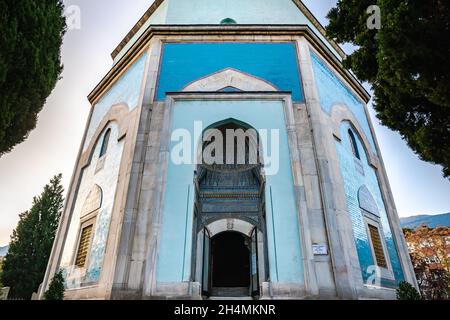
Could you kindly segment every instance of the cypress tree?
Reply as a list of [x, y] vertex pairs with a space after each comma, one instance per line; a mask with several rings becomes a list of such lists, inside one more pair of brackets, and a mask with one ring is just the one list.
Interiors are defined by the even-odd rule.
[[20, 215], [20, 219], [16, 228], [13, 232], [8, 253], [5, 258], [3, 264], [3, 271], [1, 275], [1, 281], [4, 286], [11, 288], [10, 297], [18, 299], [30, 299], [33, 293], [37, 291], [44, 277], [63, 206], [63, 188], [61, 184], [62, 175], [57, 175], [45, 186], [43, 191], [40, 196], [34, 198], [32, 208]]
[[47, 98], [55, 86], [60, 76], [62, 69], [60, 58], [60, 50], [66, 28], [63, 4], [61, 0], [0, 0], [0, 153], [0, 157], [5, 153], [11, 151], [15, 145], [24, 141], [31, 130], [35, 128], [38, 114], [43, 107]]
[[45, 293], [44, 296], [44, 300], [63, 300], [64, 298], [65, 286], [65, 281], [63, 276], [62, 271], [57, 272], [50, 283], [49, 288]]

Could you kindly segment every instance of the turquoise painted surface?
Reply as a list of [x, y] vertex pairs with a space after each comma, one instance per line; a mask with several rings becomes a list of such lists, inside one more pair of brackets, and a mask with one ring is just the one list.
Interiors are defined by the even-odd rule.
[[316, 27], [299, 9], [292, 0], [229, 0], [225, 1], [219, 0], [166, 0], [160, 6], [156, 12], [149, 18], [121, 51], [114, 61], [116, 63], [120, 60], [127, 51], [151, 25], [169, 24], [172, 25], [206, 25], [204, 24], [218, 25], [224, 18], [233, 18], [238, 24], [269, 25], [307, 25], [328, 48], [334, 54], [337, 59], [341, 60], [341, 57], [330, 43], [327, 38], [322, 35]]
[[107, 210], [103, 209], [99, 215], [97, 219], [94, 238], [93, 239], [91, 253], [90, 251], [89, 265], [87, 269], [85, 282], [89, 283], [98, 282], [100, 278], [103, 262], [109, 229], [110, 222], [111, 218], [111, 214]]
[[141, 92], [141, 91], [147, 53], [144, 53], [116, 82], [98, 102], [94, 107], [94, 109], [90, 123], [85, 143], [85, 149], [89, 146], [92, 138], [98, 128], [99, 124], [110, 109], [114, 105], [122, 103], [126, 103], [130, 110], [136, 109]]
[[180, 91], [191, 82], [226, 68], [233, 68], [260, 78], [270, 82], [282, 91], [292, 91], [293, 101], [303, 101], [300, 76], [295, 45], [291, 43], [176, 43], [164, 44], [162, 62], [157, 91], [157, 100], [164, 100], [166, 92], [173, 92]]
[[356, 97], [350, 90], [325, 64], [322, 60], [312, 53], [311, 55], [316, 82], [321, 104], [323, 110], [330, 114], [334, 105], [339, 104], [344, 104], [349, 108], [359, 123], [370, 143], [372, 147], [372, 150], [376, 155], [377, 153], [374, 141], [365, 112], [363, 102]]
[[[395, 276], [396, 282], [404, 281], [404, 277], [395, 243], [390, 226], [375, 169], [368, 164], [367, 157], [362, 144], [355, 134], [359, 151], [361, 156], [361, 162], [354, 157], [351, 146], [348, 131], [351, 127], [350, 123], [346, 121], [341, 124], [341, 132], [342, 142], [336, 141], [336, 146], [339, 159], [340, 168], [344, 184], [348, 210], [353, 226], [353, 231], [363, 278], [366, 283], [370, 275], [367, 271], [370, 266], [374, 265], [373, 256], [371, 250], [363, 216], [358, 198], [358, 192], [361, 187], [365, 186], [372, 196], [376, 203], [383, 231], [387, 249]], [[396, 284], [384, 279], [381, 285], [391, 287]]]
[[225, 1], [217, 0], [169, 0], [166, 24], [219, 24], [224, 18], [232, 18], [239, 24], [306, 24], [308, 21], [292, 0], [229, 0]]
[[[279, 129], [280, 141], [280, 169], [278, 174], [266, 177], [267, 221], [267, 230], [275, 230], [275, 234], [268, 232], [268, 243], [270, 274], [271, 281], [285, 283], [304, 283], [303, 272], [302, 255], [299, 237], [300, 232], [298, 222], [289, 151], [284, 119], [283, 104], [279, 101], [179, 101], [174, 105], [173, 122], [172, 129], [185, 129], [194, 134], [194, 121], [203, 121], [203, 129], [218, 122], [231, 118], [244, 122], [256, 129]], [[157, 282], [176, 282], [189, 281], [191, 258], [193, 223], [193, 182], [195, 166], [190, 164], [175, 165], [169, 160], [167, 180], [163, 211], [163, 222], [157, 270]], [[202, 133], [200, 129], [193, 138], [191, 142], [195, 150]], [[187, 235], [185, 231], [185, 226], [186, 216], [188, 222]], [[270, 203], [270, 189], [272, 189], [272, 195], [273, 203]], [[172, 141], [171, 148], [179, 143]], [[183, 268], [183, 259], [186, 251], [186, 259]], [[188, 189], [192, 190], [188, 198]], [[272, 150], [270, 143], [267, 149]], [[277, 251], [277, 260], [274, 258]]]
[[208, 24], [219, 24], [224, 18], [232, 18], [239, 24], [290, 25], [307, 25], [317, 36], [335, 55], [339, 59], [341, 58], [325, 37], [321, 34], [313, 23], [306, 17], [292, 0], [228, 0], [224, 1], [220, 0], [169, 0], [166, 20], [166, 24], [179, 24], [183, 25]]

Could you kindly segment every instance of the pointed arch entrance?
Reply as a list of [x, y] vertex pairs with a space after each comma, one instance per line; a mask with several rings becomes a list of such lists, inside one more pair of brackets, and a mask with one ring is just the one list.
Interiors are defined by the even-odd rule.
[[215, 296], [234, 297], [252, 296], [257, 298], [260, 293], [260, 283], [267, 280], [267, 257], [265, 243], [265, 182], [262, 157], [257, 131], [246, 124], [233, 119], [228, 119], [216, 124], [205, 130], [199, 152], [200, 161], [195, 174], [195, 205], [194, 209], [195, 219], [196, 250], [194, 250], [194, 268], [196, 281], [201, 283], [203, 297]]

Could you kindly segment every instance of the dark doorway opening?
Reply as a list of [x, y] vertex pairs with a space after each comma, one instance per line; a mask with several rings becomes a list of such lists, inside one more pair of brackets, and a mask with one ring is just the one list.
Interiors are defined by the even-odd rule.
[[[202, 286], [202, 295], [206, 297], [258, 297], [260, 283], [268, 279], [267, 274], [268, 267], [265, 236], [265, 182], [262, 157], [262, 150], [257, 131], [249, 125], [235, 119], [228, 119], [212, 125], [207, 129], [215, 129], [214, 134], [207, 130], [203, 131], [202, 148], [199, 154], [201, 161], [195, 172], [195, 182], [196, 203], [194, 207], [195, 221], [195, 232], [203, 238], [197, 238], [197, 249], [193, 253], [194, 257], [192, 266], [195, 271], [195, 278]], [[232, 222], [229, 228], [230, 220], [242, 220], [255, 228], [250, 236], [236, 232]], [[228, 229], [212, 237], [208, 226], [217, 221], [227, 222]], [[220, 140], [216, 146], [217, 130], [222, 134], [223, 149], [220, 153]], [[258, 229], [262, 237], [258, 238]], [[262, 274], [258, 271], [261, 266]], [[229, 135], [230, 131], [235, 135]]]
[[215, 236], [212, 240], [212, 286], [216, 288], [250, 288], [250, 260], [249, 239], [243, 234], [235, 232], [225, 232]]

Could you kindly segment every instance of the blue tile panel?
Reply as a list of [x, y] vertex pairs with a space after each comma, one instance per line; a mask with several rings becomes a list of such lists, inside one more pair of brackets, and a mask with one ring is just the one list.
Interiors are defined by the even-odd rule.
[[174, 92], [182, 90], [185, 86], [194, 81], [227, 68], [232, 68], [268, 81], [274, 85], [282, 91], [292, 91], [293, 101], [303, 101], [303, 95], [301, 87], [300, 73], [297, 61], [296, 46], [292, 43], [168, 43], [163, 46], [163, 55], [157, 91], [157, 100], [165, 99], [166, 92]]
[[99, 125], [112, 106], [116, 104], [124, 103], [128, 105], [130, 111], [136, 108], [138, 104], [141, 91], [147, 53], [145, 53], [133, 64], [129, 68], [111, 87], [100, 99], [95, 105], [86, 138], [84, 148], [84, 152], [89, 145]]
[[95, 234], [93, 239], [91, 253], [90, 251], [89, 265], [86, 274], [85, 282], [89, 283], [98, 282], [100, 278], [101, 269], [102, 269], [103, 262], [109, 229], [111, 216], [107, 209], [103, 209], [100, 213], [97, 219]]
[[312, 61], [315, 78], [322, 108], [324, 111], [330, 114], [334, 105], [339, 104], [344, 104], [349, 108], [357, 120], [364, 132], [372, 147], [372, 151], [377, 155], [377, 152], [366, 114], [364, 108], [364, 103], [356, 97], [344, 83], [328, 68], [322, 60], [315, 55], [311, 54]]
[[125, 73], [119, 78], [99, 101], [94, 107], [108, 110], [112, 105], [120, 103], [127, 103], [130, 109], [133, 110], [137, 106], [141, 90], [144, 71], [147, 53], [144, 53], [137, 61], [133, 63]]
[[[354, 237], [364, 282], [367, 282], [370, 276], [368, 272], [368, 268], [376, 263], [374, 261], [363, 216], [358, 197], [358, 193], [361, 188], [365, 186], [372, 196], [376, 203], [382, 229], [384, 233], [384, 238], [394, 274], [397, 283], [404, 280], [404, 275], [401, 266], [396, 246], [388, 219], [378, 180], [375, 169], [369, 165], [361, 141], [357, 138], [357, 143], [361, 156], [361, 161], [355, 158], [353, 154], [348, 131], [352, 125], [346, 121], [341, 124], [341, 133], [342, 141], [336, 141], [336, 145], [342, 177], [343, 178], [348, 210], [352, 223]], [[386, 279], [382, 279], [382, 286], [392, 287], [397, 284]], [[357, 170], [357, 166], [362, 166], [364, 172]]]

